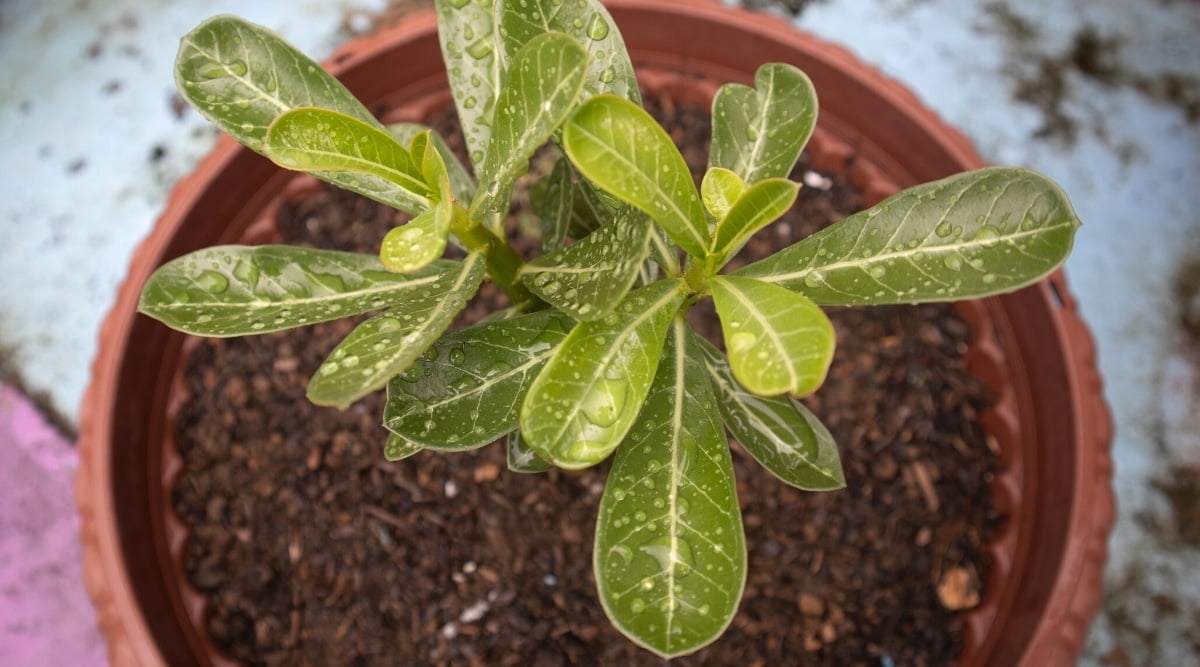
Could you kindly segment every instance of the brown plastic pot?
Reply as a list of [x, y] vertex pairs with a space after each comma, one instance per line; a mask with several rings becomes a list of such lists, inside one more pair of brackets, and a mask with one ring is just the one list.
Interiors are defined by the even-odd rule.
[[[177, 383], [187, 338], [135, 313], [140, 288], [157, 265], [190, 251], [215, 244], [260, 238], [293, 177], [225, 137], [193, 173], [177, 185], [153, 231], [136, 251], [117, 299], [101, 329], [99, 350], [81, 412], [79, 469], [76, 491], [84, 550], [84, 575], [114, 667], [233, 663], [215, 649], [204, 630], [205, 600], [186, 584], [180, 558], [187, 535], [170, 508], [170, 488], [181, 464], [170, 443], [170, 422], [181, 396]], [[1110, 459], [1111, 425], [1095, 364], [1094, 347], [1061, 274], [1014, 294], [959, 305], [975, 333], [968, 365], [991, 389], [997, 403], [983, 416], [983, 425], [1000, 446], [1002, 471], [991, 484], [998, 509], [1009, 517], [988, 549], [992, 564], [980, 606], [968, 614], [962, 665], [1066, 666], [1074, 663], [1101, 598], [1101, 573], [1114, 514]], [[945, 125], [901, 86], [860, 63], [845, 50], [799, 33], [780, 20], [701, 2], [670, 0], [613, 0], [608, 3], [646, 86], [669, 88], [681, 97], [708, 99], [721, 81], [751, 82], [757, 66], [766, 61], [787, 61], [808, 72], [821, 96], [821, 115], [810, 148], [817, 167], [839, 168], [854, 154], [850, 176], [872, 204], [900, 188], [983, 165], [964, 137]], [[420, 120], [449, 102], [432, 13], [420, 13], [385, 31], [353, 42], [336, 53], [327, 66], [371, 108], [393, 120]]]

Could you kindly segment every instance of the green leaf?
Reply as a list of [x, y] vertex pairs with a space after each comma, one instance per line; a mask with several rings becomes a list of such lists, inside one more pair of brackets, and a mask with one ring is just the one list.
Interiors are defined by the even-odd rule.
[[[270, 30], [234, 16], [220, 15], [207, 20], [182, 38], [175, 65], [175, 79], [180, 94], [206, 118], [232, 137], [261, 154], [268, 129], [278, 116], [290, 110], [303, 107], [316, 107], [336, 111], [378, 128], [383, 127], [341, 83], [316, 63]], [[317, 177], [395, 207], [394, 187], [376, 177], [352, 172], [317, 172]]]
[[710, 282], [733, 373], [741, 384], [758, 395], [772, 396], [786, 392], [799, 396], [810, 393], [822, 384], [832, 359], [836, 339], [832, 325], [821, 309], [804, 296], [776, 286], [743, 277], [718, 275]]
[[504, 70], [498, 56], [499, 37], [493, 2], [462, 0], [436, 0], [438, 32], [444, 62], [471, 163], [476, 174], [481, 173], [492, 132], [492, 122]]
[[599, 228], [614, 217], [613, 212], [602, 202], [592, 186], [578, 173], [568, 159], [559, 159], [548, 176], [538, 181], [530, 191], [530, 204], [541, 224], [542, 252], [552, 252], [565, 247], [568, 237], [581, 238]]
[[706, 341], [697, 339], [704, 355], [704, 363], [709, 374], [723, 421], [733, 436], [751, 456], [783, 482], [804, 490], [817, 491], [838, 489], [845, 487], [845, 478], [836, 444], [833, 437], [819, 419], [800, 402], [787, 396], [761, 397], [746, 391], [735, 381], [726, 357]]
[[835, 305], [915, 303], [973, 298], [1014, 290], [1039, 280], [1059, 266], [1069, 253], [1079, 221], [1063, 191], [1045, 176], [1021, 169], [998, 167], [964, 173], [903, 191], [773, 255], [736, 272], [803, 293], [817, 303]]
[[583, 103], [565, 125], [563, 137], [565, 151], [580, 172], [602, 189], [649, 214], [677, 244], [694, 257], [704, 257], [708, 246], [707, 220], [697, 191], [686, 163], [666, 132], [641, 108], [628, 100], [601, 94]]
[[784, 215], [793, 206], [799, 190], [799, 184], [783, 179], [772, 178], [762, 180], [745, 190], [717, 226], [713, 243], [713, 253], [717, 258], [715, 265], [722, 266], [760, 229]]
[[340, 172], [351, 172], [370, 179], [366, 189], [357, 184], [348, 188], [404, 211], [415, 214], [429, 209], [433, 188], [429, 185], [405, 148], [383, 129], [339, 112], [310, 107], [303, 107], [282, 113], [269, 128], [262, 146], [263, 154], [285, 168], [317, 174]]
[[815, 127], [818, 107], [816, 94], [811, 82], [803, 72], [791, 65], [780, 63], [769, 63], [761, 66], [755, 74], [755, 88], [733, 83], [723, 85], [713, 100], [713, 137], [709, 163], [710, 167], [722, 167], [736, 172], [749, 186], [768, 178], [786, 178], [790, 173]]
[[539, 457], [524, 441], [518, 429], [509, 434], [507, 444], [507, 467], [513, 472], [530, 474], [544, 472], [552, 468], [552, 464]]
[[653, 379], [669, 323], [682, 304], [685, 296], [683, 281], [673, 279], [660, 281], [630, 293], [616, 310], [602, 321], [581, 323], [572, 330], [557, 352], [538, 375], [525, 398], [520, 414], [520, 429], [529, 446], [543, 458], [562, 468], [577, 469], [594, 465], [609, 455], [632, 426]]
[[734, 616], [744, 587], [746, 571], [746, 548], [729, 447], [713, 405], [716, 401], [701, 358], [681, 317], [674, 322], [654, 384], [634, 430], [617, 452], [600, 505], [594, 549], [594, 567], [600, 600], [613, 624], [635, 642], [667, 659], [690, 653], [718, 638]]
[[471, 449], [490, 443], [516, 428], [521, 401], [534, 377], [552, 355], [574, 323], [568, 316], [551, 309], [532, 314], [480, 324], [445, 335], [407, 370], [389, 381], [384, 423], [389, 430], [429, 449], [452, 451]]
[[706, 208], [718, 223], [723, 220], [746, 189], [746, 185], [738, 175], [727, 169], [714, 167], [707, 170], [704, 176], [701, 187], [702, 200]]
[[600, 93], [608, 93], [640, 103], [640, 96], [635, 73], [619, 30], [606, 9], [598, 0], [532, 0], [524, 3], [501, 2], [500, 17], [503, 51], [510, 55], [536, 36], [546, 32], [560, 32], [574, 36], [588, 50], [590, 63], [585, 84], [585, 98]]
[[341, 318], [387, 307], [428, 291], [456, 267], [452, 262], [436, 262], [421, 270], [405, 274], [389, 273], [375, 256], [370, 255], [278, 245], [264, 246], [214, 246], [174, 259], [156, 270], [142, 290], [138, 310], [182, 332], [211, 337], [228, 337], [272, 332]]
[[390, 462], [394, 462], [402, 460], [411, 456], [423, 450], [422, 446], [406, 441], [402, 438], [394, 434], [389, 434], [385, 445], [384, 452], [385, 459]]
[[558, 251], [544, 255], [524, 265], [520, 278], [532, 292], [550, 304], [582, 321], [599, 319], [613, 309], [631, 288], [647, 255], [651, 222], [641, 211], [625, 209], [624, 215], [578, 242]]
[[471, 207], [472, 213], [481, 212], [490, 213], [506, 208], [514, 180], [528, 168], [529, 160], [537, 149], [544, 144], [559, 127], [574, 107], [581, 93], [587, 65], [587, 54], [573, 38], [561, 33], [545, 33], [529, 41], [515, 56], [501, 87], [486, 158], [479, 174], [480, 188]]
[[443, 273], [436, 280], [422, 289], [404, 294], [404, 298], [396, 301], [391, 309], [360, 324], [335, 348], [310, 381], [307, 392], [309, 400], [315, 404], [344, 408], [354, 401], [383, 386], [395, 375], [405, 370], [445, 331], [456, 315], [474, 294], [483, 278], [485, 261], [482, 255], [473, 252], [456, 265], [456, 270]]
[[455, 204], [449, 190], [449, 184], [447, 180], [444, 184], [446, 188], [435, 207], [419, 215], [407, 223], [392, 229], [386, 234], [381, 244], [380, 255], [381, 262], [390, 270], [397, 272], [413, 271], [429, 264], [443, 255], [446, 246]]
[[428, 132], [428, 141], [441, 157], [451, 184], [451, 189], [455, 197], [459, 202], [464, 204], [473, 198], [475, 190], [475, 183], [470, 173], [438, 133], [426, 126], [416, 123], [401, 122], [387, 125], [386, 130], [403, 145], [410, 145], [418, 135]]

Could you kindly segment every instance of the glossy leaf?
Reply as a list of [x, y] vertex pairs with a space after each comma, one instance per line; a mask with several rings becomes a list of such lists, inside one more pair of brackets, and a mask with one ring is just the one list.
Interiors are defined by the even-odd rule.
[[613, 624], [638, 644], [666, 658], [689, 654], [719, 637], [736, 612], [745, 581], [746, 549], [729, 446], [713, 405], [715, 400], [700, 353], [687, 341], [691, 337], [681, 317], [674, 322], [654, 384], [632, 433], [618, 450], [600, 505], [594, 552], [595, 573], [600, 600]]
[[390, 381], [384, 419], [386, 428], [408, 440], [436, 450], [457, 451], [479, 447], [492, 442], [516, 428], [521, 401], [534, 377], [550, 357], [574, 324], [570, 317], [552, 310], [544, 310], [537, 313], [480, 324], [444, 335], [407, 370]]
[[[378, 128], [383, 128], [373, 116], [342, 84], [319, 65], [270, 30], [234, 16], [220, 15], [207, 20], [182, 38], [175, 65], [175, 79], [180, 94], [206, 118], [232, 137], [261, 154], [268, 129], [278, 116], [290, 110], [303, 107], [316, 107], [336, 111]], [[345, 171], [313, 173], [317, 177], [395, 207], [394, 187], [374, 176]]]
[[580, 241], [558, 251], [544, 255], [524, 266], [521, 274], [523, 282], [532, 292], [553, 306], [583, 321], [599, 319], [613, 309], [626, 294], [637, 278], [641, 265], [648, 253], [648, 243], [651, 224], [648, 218], [638, 210], [626, 209], [625, 214], [610, 224], [599, 229]]
[[707, 170], [702, 181], [701, 190], [702, 199], [705, 207], [718, 223], [723, 220], [746, 189], [746, 185], [738, 175], [727, 169], [716, 167]]
[[800, 402], [787, 396], [764, 397], [748, 392], [737, 383], [723, 354], [706, 341], [699, 341], [723, 422], [733, 436], [752, 457], [782, 481], [803, 490], [818, 491], [838, 489], [845, 486], [844, 473], [834, 438], [819, 419]]
[[309, 400], [318, 405], [329, 405], [343, 408], [367, 394], [384, 386], [392, 377], [405, 370], [445, 331], [456, 315], [474, 294], [483, 278], [485, 261], [481, 254], [471, 254], [454, 266], [456, 270], [445, 272], [422, 290], [407, 293], [387, 311], [361, 323], [334, 349], [310, 381], [307, 392]]
[[568, 159], [559, 159], [549, 175], [537, 182], [530, 191], [530, 204], [541, 225], [541, 244], [543, 252], [552, 252], [565, 247], [568, 237], [580, 238], [593, 231], [612, 218], [613, 214], [599, 198], [590, 184], [578, 174]]
[[531, 474], [544, 472], [554, 467], [550, 463], [541, 458], [525, 443], [518, 429], [509, 434], [507, 444], [507, 465], [509, 470], [519, 473]]
[[394, 434], [389, 434], [385, 444], [384, 453], [385, 459], [390, 462], [396, 462], [412, 456], [424, 449], [422, 446], [406, 441], [402, 438]]
[[559, 32], [571, 35], [581, 43], [589, 54], [589, 66], [585, 86], [585, 97], [600, 93], [608, 93], [639, 103], [640, 97], [636, 77], [620, 32], [603, 4], [597, 0], [531, 0], [522, 3], [507, 1], [500, 4], [500, 19], [503, 51], [511, 56], [522, 46], [538, 35], [547, 32]]
[[452, 94], [468, 151], [469, 158], [476, 174], [481, 172], [492, 131], [492, 122], [503, 74], [502, 62], [497, 55], [499, 44], [499, 26], [495, 20], [494, 3], [465, 0], [435, 0], [439, 40]]
[[769, 63], [761, 66], [755, 74], [755, 88], [733, 83], [722, 85], [713, 101], [713, 135], [709, 166], [730, 169], [750, 185], [768, 178], [786, 178], [796, 163], [815, 126], [818, 107], [816, 93], [808, 76], [790, 64]]
[[822, 384], [832, 359], [836, 339], [832, 325], [822, 310], [804, 296], [777, 286], [738, 276], [716, 276], [710, 283], [733, 373], [740, 383], [755, 394], [769, 396], [785, 393], [801, 396], [812, 392]]
[[652, 117], [634, 103], [613, 96], [599, 95], [586, 101], [566, 123], [563, 135], [564, 149], [580, 172], [602, 189], [649, 214], [677, 244], [694, 257], [704, 257], [708, 246], [708, 225], [700, 198], [687, 166], [671, 139]]
[[631, 427], [648, 392], [656, 370], [668, 325], [684, 301], [683, 284], [679, 279], [661, 281], [630, 293], [616, 310], [602, 321], [581, 323], [572, 330], [560, 348], [535, 379], [521, 408], [520, 429], [529, 446], [543, 458], [562, 468], [575, 469], [591, 466], [606, 458], [620, 442]]
[[799, 190], [799, 184], [783, 179], [770, 178], [760, 181], [742, 192], [724, 217], [717, 225], [713, 243], [713, 254], [717, 257], [715, 266], [722, 266], [740, 250], [753, 234], [785, 214], [793, 206]]
[[[460, 161], [441, 136], [426, 126], [416, 123], [403, 122], [390, 124], [386, 127], [387, 131], [403, 145], [410, 146], [418, 135], [428, 132], [428, 142], [438, 153], [441, 157], [455, 197], [459, 202], [464, 204], [472, 199], [475, 189], [475, 183], [469, 171]], [[428, 183], [437, 182], [426, 179]], [[414, 152], [410, 150], [410, 156]]]
[[263, 144], [263, 154], [284, 168], [314, 173], [350, 172], [372, 179], [369, 189], [364, 191], [357, 187], [351, 189], [414, 215], [428, 209], [435, 189], [426, 182], [419, 168], [405, 149], [385, 130], [339, 112], [311, 107], [304, 107], [284, 112], [270, 125]]
[[833, 305], [911, 303], [972, 298], [1014, 290], [1039, 280], [1060, 265], [1070, 251], [1079, 221], [1061, 188], [1043, 176], [1023, 169], [996, 167], [961, 174], [907, 190], [735, 273], [786, 287], [802, 293], [818, 303]]
[[143, 312], [182, 332], [211, 337], [226, 337], [273, 332], [387, 308], [421, 294], [440, 283], [456, 267], [450, 262], [438, 261], [421, 270], [405, 274], [388, 272], [376, 256], [280, 245], [267, 246], [214, 246], [174, 259], [156, 270], [143, 289], [138, 308]]
[[455, 205], [447, 180], [443, 180], [444, 190], [435, 206], [402, 225], [389, 230], [381, 243], [380, 254], [381, 261], [389, 270], [397, 272], [413, 271], [429, 264], [443, 255], [446, 247]]
[[486, 158], [479, 174], [480, 188], [470, 210], [490, 213], [507, 209], [509, 195], [515, 179], [527, 170], [529, 160], [537, 149], [547, 142], [574, 108], [581, 94], [587, 65], [587, 53], [573, 38], [561, 33], [545, 33], [531, 40], [516, 53], [501, 87]]

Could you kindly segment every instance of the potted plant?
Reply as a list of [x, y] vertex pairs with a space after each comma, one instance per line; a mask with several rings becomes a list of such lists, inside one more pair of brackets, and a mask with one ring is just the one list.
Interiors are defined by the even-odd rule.
[[[494, 11], [452, 0], [439, 4], [443, 48], [473, 170], [459, 164], [438, 136], [411, 124], [386, 129], [337, 81], [268, 32], [234, 18], [214, 18], [185, 37], [177, 70], [183, 95], [231, 135], [282, 165], [314, 174], [416, 216], [384, 237], [377, 257], [308, 249], [225, 245], [192, 251], [160, 267], [141, 292], [140, 309], [184, 331], [213, 336], [253, 334], [374, 311], [332, 353], [306, 387], [313, 402], [343, 407], [387, 385], [388, 459], [400, 459], [422, 449], [466, 450], [507, 435], [511, 468], [586, 468], [616, 452], [596, 531], [596, 580], [608, 615], [632, 640], [666, 657], [688, 653], [717, 637], [735, 612], [745, 573], [745, 549], [724, 428], [781, 480], [804, 489], [836, 488], [843, 482], [834, 444], [818, 421], [795, 399], [820, 385], [832, 353], [832, 330], [819, 306], [939, 301], [1009, 291], [1049, 274], [1064, 257], [1078, 222], [1056, 186], [1023, 170], [987, 169], [912, 188], [774, 256], [728, 274], [720, 271], [749, 237], [788, 209], [799, 187], [785, 179], [815, 125], [816, 100], [806, 75], [781, 63], [759, 69], [755, 87], [727, 86], [716, 93], [711, 167], [698, 191], [670, 140], [638, 106], [632, 68], [608, 13], [596, 3], [559, 11], [546, 2], [546, 23], [531, 30], [526, 11], [500, 3]], [[512, 250], [503, 226], [513, 185], [536, 149], [551, 140], [566, 154], [532, 196], [541, 215], [544, 254], [531, 261]], [[474, 326], [447, 333], [450, 323], [487, 276], [506, 293], [513, 307]], [[680, 313], [712, 295], [724, 331], [725, 353], [690, 332]], [[461, 259], [442, 259], [448, 241], [462, 248]], [[583, 216], [568, 197], [592, 202]]]

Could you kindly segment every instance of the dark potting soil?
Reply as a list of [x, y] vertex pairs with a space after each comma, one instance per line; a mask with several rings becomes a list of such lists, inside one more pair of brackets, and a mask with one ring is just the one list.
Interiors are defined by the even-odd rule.
[[[200, 341], [189, 359], [185, 382], [193, 397], [178, 417], [178, 441], [187, 466], [174, 491], [175, 508], [192, 531], [184, 566], [195, 587], [211, 598], [209, 633], [220, 648], [246, 663], [266, 665], [660, 665], [662, 661], [623, 638], [607, 621], [595, 593], [591, 552], [595, 515], [608, 467], [527, 476], [507, 471], [502, 445], [454, 455], [425, 452], [395, 464], [382, 460], [381, 394], [365, 399], [344, 412], [314, 407], [304, 397], [306, 380], [352, 324], [339, 322], [259, 337]], [[728, 632], [714, 644], [677, 665], [946, 665], [961, 651], [961, 610], [976, 605], [987, 568], [981, 546], [998, 520], [987, 489], [997, 460], [976, 419], [986, 402], [984, 388], [963, 369], [969, 329], [946, 305], [833, 311], [839, 344], [828, 382], [809, 403], [839, 441], [848, 488], [830, 493], [803, 493], [778, 481], [735, 446], [734, 457], [749, 554], [746, 594]], [[373, 252], [396, 214], [347, 192], [327, 188], [284, 209], [279, 222], [283, 242]], [[794, 211], [746, 247], [749, 255], [791, 242], [861, 207], [857, 192], [836, 175], [827, 174], [829, 188], [805, 187]], [[653, 104], [695, 169], [703, 168], [709, 131], [705, 111], [662, 100]], [[717, 325], [693, 314], [709, 335], [719, 335]], [[807, 171], [805, 157], [794, 177]]]

